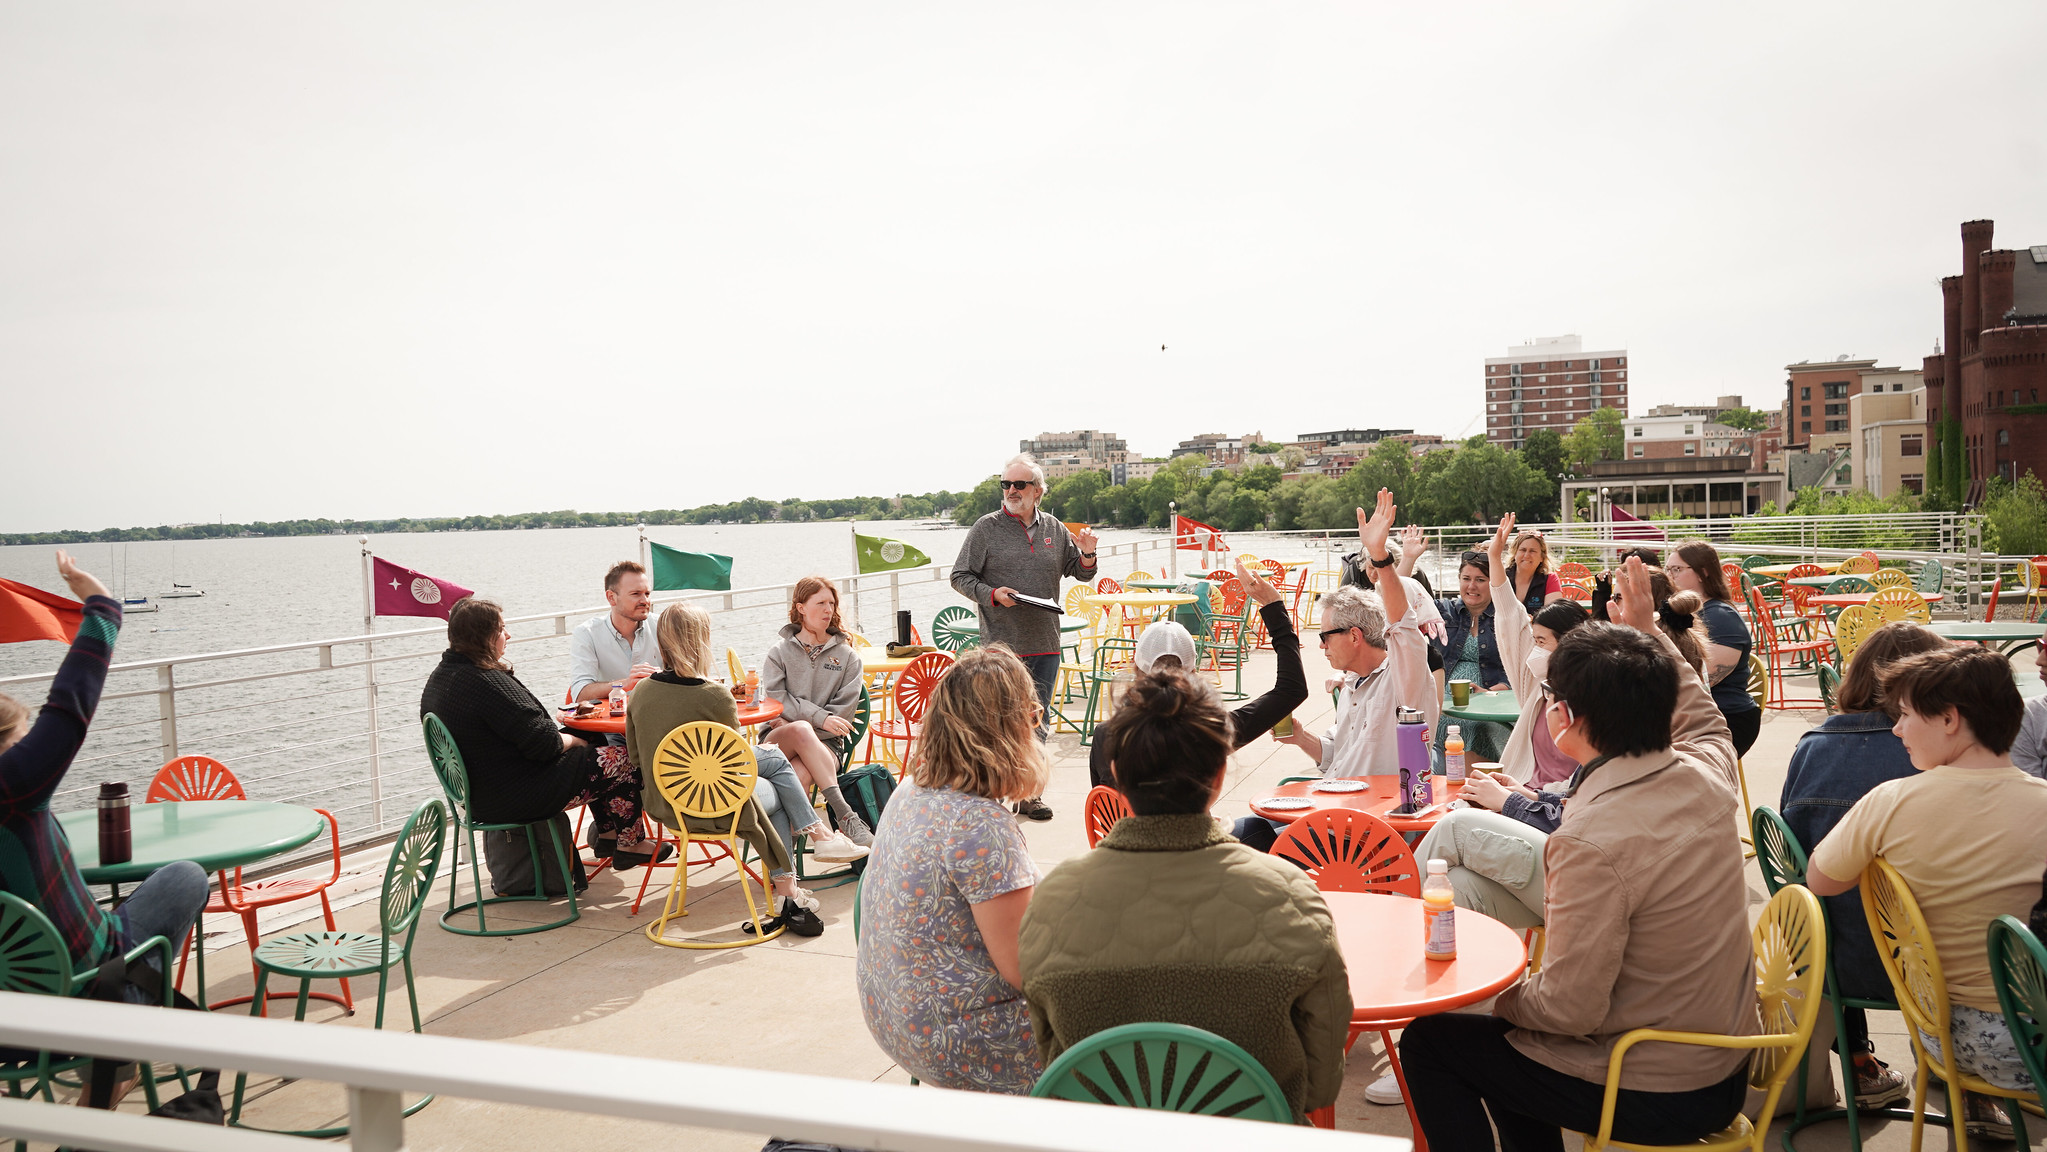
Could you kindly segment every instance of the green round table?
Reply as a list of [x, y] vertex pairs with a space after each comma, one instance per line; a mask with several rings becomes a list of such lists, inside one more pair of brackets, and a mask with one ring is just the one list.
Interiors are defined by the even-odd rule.
[[1991, 643], [2034, 641], [2041, 639], [2047, 624], [2018, 621], [1969, 622], [1961, 621], [1943, 621], [1924, 626], [1937, 635], [1949, 640]]
[[1442, 706], [1443, 716], [1466, 721], [1499, 723], [1511, 726], [1520, 718], [1521, 707], [1515, 694], [1510, 690], [1483, 692], [1474, 685], [1468, 706], [1457, 706], [1446, 692]]
[[1190, 577], [1184, 580], [1135, 580], [1125, 582], [1124, 587], [1148, 591], [1156, 591], [1171, 592], [1190, 580], [1203, 578], [1201, 577]]
[[209, 874], [245, 865], [304, 846], [327, 829], [326, 819], [312, 808], [282, 803], [234, 800], [137, 803], [131, 806], [132, 859], [125, 863], [103, 866], [98, 863], [97, 809], [91, 808], [59, 814], [58, 819], [71, 844], [75, 861], [88, 884], [111, 884], [140, 881], [171, 861], [192, 860]]

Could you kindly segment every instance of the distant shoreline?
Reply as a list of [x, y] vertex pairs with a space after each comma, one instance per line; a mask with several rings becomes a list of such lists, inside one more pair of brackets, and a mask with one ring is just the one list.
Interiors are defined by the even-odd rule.
[[469, 531], [538, 530], [565, 528], [656, 526], [732, 526], [752, 524], [845, 521], [914, 521], [948, 519], [959, 499], [951, 493], [941, 492], [897, 498], [876, 497], [774, 502], [753, 498], [731, 504], [634, 512], [587, 513], [568, 510], [501, 515], [357, 520], [310, 519], [119, 528], [0, 534], [0, 546], [200, 540], [339, 535], [359, 535]]

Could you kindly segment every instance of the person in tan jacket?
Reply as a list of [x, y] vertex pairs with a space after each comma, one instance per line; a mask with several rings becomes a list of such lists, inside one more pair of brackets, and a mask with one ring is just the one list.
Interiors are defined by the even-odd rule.
[[[1401, 1055], [1424, 1135], [1437, 1152], [1491, 1150], [1495, 1127], [1505, 1152], [1562, 1152], [1561, 1129], [1596, 1130], [1611, 1051], [1622, 1034], [1640, 1027], [1749, 1036], [1758, 1030], [1731, 733], [1703, 683], [1657, 624], [1649, 574], [1636, 558], [1617, 574], [1624, 624], [1588, 623], [1564, 636], [1549, 664], [1543, 718], [1559, 750], [1582, 763], [1560, 825], [1545, 843], [1547, 942], [1542, 969], [1498, 996], [1493, 1015], [1443, 1015], [1419, 1019], [1402, 1034]], [[1632, 1048], [1621, 1070], [1613, 1139], [1632, 1143], [1683, 1145], [1730, 1124], [1744, 1102], [1748, 1052], [1651, 1042]]]
[[1209, 811], [1221, 787], [1232, 744], [1229, 718], [1210, 685], [1175, 668], [1140, 675], [1097, 737], [1109, 748], [1111, 773], [1135, 814], [1118, 821], [1092, 852], [1065, 861], [1039, 884], [1020, 927], [1019, 964], [1037, 1050], [1046, 1066], [1072, 1044], [1099, 1031], [1134, 1022], [1173, 1022], [1212, 1031], [1244, 1048], [1272, 1074], [1298, 1116], [1335, 1102], [1343, 1075], [1344, 1050], [1352, 1013], [1346, 969], [1328, 908], [1314, 884], [1297, 866], [1239, 843], [1223, 832]]

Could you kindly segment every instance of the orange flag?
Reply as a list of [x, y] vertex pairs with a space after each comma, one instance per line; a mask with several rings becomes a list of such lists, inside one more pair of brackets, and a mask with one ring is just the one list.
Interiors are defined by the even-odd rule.
[[74, 638], [82, 623], [82, 605], [78, 602], [12, 580], [0, 579], [0, 644], [45, 639], [68, 643]]

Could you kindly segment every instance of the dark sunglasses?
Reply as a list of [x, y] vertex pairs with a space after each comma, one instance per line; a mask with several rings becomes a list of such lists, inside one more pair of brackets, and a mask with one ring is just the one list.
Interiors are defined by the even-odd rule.
[[1487, 562], [1487, 554], [1474, 550], [1467, 550], [1462, 554], [1461, 564], [1467, 566], [1481, 566]]
[[1318, 634], [1318, 638], [1321, 642], [1326, 643], [1327, 639], [1333, 635], [1346, 634], [1352, 630], [1351, 627], [1341, 627], [1322, 630]]
[[1032, 480], [1020, 481], [1015, 481], [999, 480], [1000, 487], [1006, 490], [1023, 490], [1032, 486], [1036, 482]]

